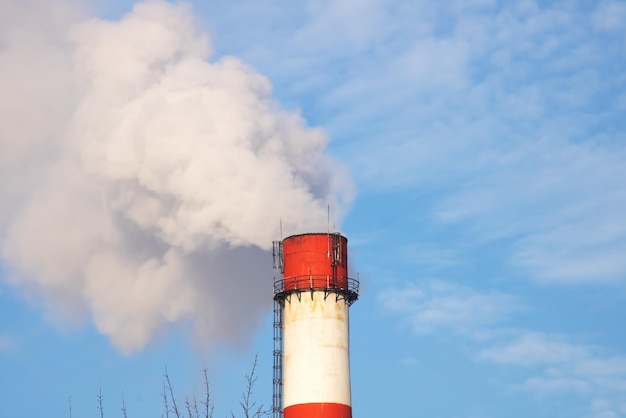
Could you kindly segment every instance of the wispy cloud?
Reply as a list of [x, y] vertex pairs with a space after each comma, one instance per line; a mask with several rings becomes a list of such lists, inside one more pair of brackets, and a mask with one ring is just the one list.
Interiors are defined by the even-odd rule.
[[480, 362], [521, 370], [521, 378], [506, 383], [510, 388], [542, 396], [563, 395], [574, 395], [589, 402], [589, 416], [593, 418], [615, 416], [622, 416], [626, 390], [626, 355], [597, 345], [574, 341], [569, 336], [510, 327], [515, 314], [528, 308], [520, 298], [494, 290], [482, 291], [440, 281], [431, 281], [423, 283], [413, 283], [379, 292], [379, 300], [387, 312], [397, 316], [417, 334], [446, 333], [471, 340], [475, 356]]
[[492, 159], [490, 165], [495, 169], [476, 176], [443, 202], [439, 209], [440, 219], [446, 222], [455, 222], [466, 226], [480, 241], [507, 238], [512, 240], [510, 260], [516, 265], [525, 268], [538, 280], [565, 282], [603, 282], [621, 280], [626, 276], [626, 260], [621, 256], [626, 250], [626, 215], [622, 209], [626, 204], [626, 176], [622, 176], [624, 156], [588, 145], [570, 145], [558, 142], [537, 144], [511, 152], [507, 158]]
[[501, 364], [510, 364], [526, 366], [539, 366], [566, 363], [573, 363], [587, 357], [589, 348], [573, 345], [560, 339], [539, 333], [532, 333], [528, 332], [511, 341], [508, 341], [504, 344], [486, 349], [481, 352], [480, 358]]
[[[527, 378], [515, 385], [519, 388], [544, 395], [556, 392], [583, 394], [590, 399], [592, 416], [622, 416], [626, 386], [626, 356], [611, 354], [596, 346], [569, 342], [561, 336], [532, 332], [526, 332], [511, 340], [497, 344], [480, 352], [479, 357], [485, 361], [522, 367], [528, 370]], [[600, 403], [597, 399], [603, 399]]]
[[624, 30], [624, 23], [626, 20], [626, 4], [621, 1], [602, 1], [598, 6], [592, 15], [592, 21], [594, 28], [605, 31]]
[[[575, 3], [546, 5], [522, 1], [504, 7], [492, 2], [441, 7], [425, 2], [415, 2], [411, 8], [400, 1], [376, 5], [381, 21], [394, 23], [374, 36], [377, 25], [362, 25], [359, 38], [370, 47], [349, 57], [316, 57], [317, 63], [300, 70], [297, 79], [318, 78], [316, 68], [323, 64], [342, 70], [312, 88], [316, 89], [314, 108], [324, 116], [324, 124], [343, 141], [336, 146], [351, 165], [363, 192], [418, 189], [431, 191], [434, 195], [422, 205], [429, 206], [439, 221], [467, 231], [473, 245], [504, 239], [510, 264], [525, 271], [534, 280], [557, 283], [622, 283], [626, 275], [626, 228], [626, 191], [626, 149], [623, 142], [623, 111], [626, 62], [618, 57], [624, 56], [625, 8], [623, 2], [602, 2], [590, 10]], [[313, 14], [308, 26], [319, 27]]]
[[384, 290], [379, 295], [379, 300], [388, 311], [401, 317], [410, 327], [413, 332], [423, 334], [441, 331], [446, 331], [467, 336], [478, 339], [490, 338], [494, 330], [494, 325], [504, 322], [512, 313], [521, 309], [523, 305], [514, 297], [495, 290], [484, 292], [478, 292], [469, 288], [449, 283], [438, 281], [433, 281], [422, 285], [413, 284], [400, 288]]
[[[412, 33], [416, 43], [404, 46], [398, 57], [409, 57], [417, 44], [433, 46], [417, 52], [423, 64], [398, 58], [406, 70], [438, 92], [435, 98], [405, 79], [398, 89], [389, 82], [377, 89], [376, 102], [357, 99], [372, 92], [365, 87], [344, 98], [345, 103], [354, 102], [382, 111], [396, 129], [379, 135], [376, 127], [369, 122], [365, 140], [345, 145], [346, 154], [358, 155], [352, 162], [364, 188], [416, 188], [440, 191], [430, 202], [440, 222], [467, 230], [476, 245], [505, 238], [511, 264], [524, 270], [535, 280], [564, 283], [599, 283], [622, 282], [626, 276], [626, 262], [621, 255], [626, 251], [626, 215], [622, 209], [626, 204], [626, 150], [622, 142], [624, 124], [620, 121], [625, 63], [614, 57], [623, 55], [625, 21], [614, 18], [622, 13], [623, 3], [601, 3], [590, 17], [584, 10], [571, 6], [544, 8], [528, 3], [505, 9], [487, 8], [460, 16], [456, 26], [437, 35]], [[590, 35], [599, 27], [612, 29], [605, 40]], [[452, 61], [444, 66], [437, 63], [438, 50]], [[448, 78], [445, 89], [436, 80], [456, 73], [454, 81]], [[359, 82], [362, 86], [377, 85], [378, 76], [373, 80]], [[353, 109], [363, 121], [364, 110]], [[386, 105], [393, 96], [396, 106]], [[453, 95], [446, 89], [457, 85]], [[381, 67], [381, 74], [391, 73]]]
[[436, 270], [460, 265], [464, 263], [463, 257], [458, 250], [451, 248], [443, 248], [431, 243], [414, 243], [400, 248], [396, 251], [400, 261], [410, 265], [415, 265]]
[[0, 333], [0, 352], [6, 351], [14, 347], [16, 343], [15, 344], [15, 339], [11, 336], [5, 333]]

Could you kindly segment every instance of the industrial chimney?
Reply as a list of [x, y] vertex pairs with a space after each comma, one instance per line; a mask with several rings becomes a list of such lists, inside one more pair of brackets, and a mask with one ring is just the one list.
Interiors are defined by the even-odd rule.
[[348, 277], [347, 238], [338, 233], [314, 233], [290, 236], [282, 241], [274, 241], [274, 268], [280, 271], [282, 277], [274, 283], [274, 385], [273, 418], [352, 418], [349, 357], [349, 306], [358, 298], [359, 282]]

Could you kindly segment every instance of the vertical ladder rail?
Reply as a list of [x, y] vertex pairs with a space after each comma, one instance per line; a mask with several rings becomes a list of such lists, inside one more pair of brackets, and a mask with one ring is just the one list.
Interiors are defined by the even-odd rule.
[[273, 353], [274, 357], [273, 374], [273, 393], [272, 414], [273, 418], [282, 418], [283, 416], [282, 400], [283, 380], [283, 309], [281, 301], [277, 298], [274, 301], [274, 349]]
[[[283, 291], [284, 285], [283, 281], [284, 263], [283, 242], [282, 241], [273, 241], [273, 264], [274, 270], [280, 271], [281, 283], [278, 289], [274, 287], [274, 349], [273, 354], [274, 358], [273, 373], [273, 389], [272, 412], [273, 418], [283, 418], [283, 308], [284, 300], [277, 294]], [[281, 224], [281, 239], [282, 237], [282, 222]]]

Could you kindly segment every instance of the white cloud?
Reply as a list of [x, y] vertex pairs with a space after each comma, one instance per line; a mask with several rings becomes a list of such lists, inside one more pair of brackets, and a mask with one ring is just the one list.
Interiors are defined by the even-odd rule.
[[601, 30], [610, 31], [619, 29], [624, 30], [626, 29], [626, 4], [621, 1], [602, 1], [597, 6], [592, 15], [592, 21], [594, 28]]
[[593, 282], [622, 281], [626, 275], [626, 260], [620, 256], [626, 249], [626, 216], [620, 208], [626, 205], [626, 184], [621, 154], [585, 145], [556, 144], [536, 144], [509, 154], [508, 159], [485, 155], [491, 169], [475, 177], [439, 207], [439, 217], [446, 222], [464, 222], [476, 237], [483, 240], [514, 238], [511, 261], [517, 265], [527, 269], [539, 280], [558, 282]]
[[606, 349], [592, 345], [572, 342], [567, 337], [546, 333], [511, 329], [507, 323], [512, 314], [522, 309], [522, 304], [517, 298], [495, 291], [482, 292], [445, 282], [430, 282], [422, 285], [413, 284], [400, 288], [393, 288], [380, 292], [379, 300], [388, 313], [399, 316], [417, 334], [449, 332], [461, 337], [470, 338], [478, 343], [476, 356], [482, 362], [521, 369], [524, 375], [517, 382], [509, 383], [510, 388], [526, 391], [543, 396], [559, 394], [574, 394], [589, 401], [591, 410], [598, 409], [592, 405], [594, 398], [605, 398], [605, 407], [602, 413], [618, 413], [623, 402], [621, 396], [626, 390], [626, 355], [612, 354]]
[[[419, 2], [410, 7], [402, 3], [386, 5], [385, 18], [396, 24], [381, 37], [369, 36], [369, 52], [343, 58], [315, 56], [310, 64], [289, 75], [280, 73], [281, 80], [319, 79], [319, 68], [338, 68], [337, 72], [314, 84], [313, 108], [325, 116], [324, 123], [345, 140], [336, 149], [349, 161], [363, 192], [421, 189], [429, 192], [433, 199], [421, 203], [432, 208], [441, 222], [466, 231], [475, 245], [505, 238], [510, 264], [526, 271], [531, 279], [556, 283], [622, 283], [626, 275], [626, 263], [620, 255], [626, 251], [626, 218], [624, 214], [626, 169], [622, 163], [626, 153], [621, 137], [620, 110], [624, 88], [623, 35], [609, 33], [610, 41], [595, 37], [589, 29], [601, 16], [619, 16], [623, 3], [607, 2], [600, 4], [592, 17], [582, 6], [571, 3], [548, 5], [523, 0], [505, 8], [489, 4], [463, 10]], [[296, 47], [284, 53], [291, 57], [299, 57]]]
[[601, 397], [597, 397], [599, 398], [594, 399], [592, 403], [589, 418], [618, 418], [623, 417], [626, 412], [626, 397], [622, 397], [617, 404], [609, 400], [605, 399]]
[[505, 321], [511, 313], [520, 310], [522, 306], [516, 298], [498, 291], [478, 292], [466, 287], [438, 281], [434, 281], [421, 285], [413, 284], [400, 288], [393, 288], [381, 291], [379, 295], [379, 300], [387, 311], [400, 316], [411, 328], [415, 333], [429, 333], [447, 331], [479, 339], [490, 337], [496, 325]]
[[349, 0], [345, 1], [329, 0], [315, 0], [307, 3], [305, 23], [293, 36], [286, 40], [291, 47], [307, 54], [320, 53], [327, 57], [339, 54], [352, 54], [365, 48], [374, 40], [383, 36], [387, 28], [387, 14], [384, 2], [380, 0]]
[[424, 38], [414, 42], [403, 56], [399, 57], [394, 64], [394, 70], [407, 89], [440, 93], [450, 90], [459, 90], [465, 87], [468, 80], [468, 67], [469, 47], [463, 40], [451, 39]]
[[568, 342], [565, 338], [548, 334], [527, 332], [508, 342], [502, 342], [484, 350], [479, 354], [479, 358], [485, 361], [522, 367], [528, 370], [529, 376], [516, 386], [525, 390], [544, 395], [556, 392], [575, 393], [590, 399], [591, 416], [620, 416], [624, 400], [623, 395], [626, 389], [626, 355], [610, 355], [599, 347]]
[[540, 378], [534, 377], [526, 380], [523, 383], [520, 387], [527, 390], [544, 394], [550, 394], [554, 392], [573, 392], [581, 394], [589, 391], [589, 385], [585, 380], [569, 378], [560, 378], [556, 377], [550, 378]]
[[[522, 303], [515, 297], [496, 291], [481, 292], [449, 283], [432, 281], [421, 285], [413, 284], [400, 288], [392, 288], [380, 292], [379, 301], [387, 312], [400, 317], [415, 333], [422, 334], [449, 332], [461, 337], [470, 338], [477, 343], [476, 357], [483, 362], [509, 368], [514, 367], [522, 370], [522, 377], [516, 382], [508, 383], [510, 388], [524, 391], [543, 396], [564, 395], [573, 394], [589, 401], [592, 416], [600, 416], [598, 410], [602, 409], [602, 414], [613, 413], [618, 415], [623, 401], [621, 396], [626, 390], [626, 356], [612, 353], [606, 349], [593, 345], [573, 342], [565, 336], [532, 331], [521, 331], [510, 328], [508, 322], [511, 315], [523, 308]], [[596, 407], [593, 399], [604, 398], [604, 408]]]
[[570, 364], [581, 360], [588, 356], [588, 349], [581, 346], [572, 345], [560, 339], [540, 333], [527, 333], [522, 335], [518, 338], [503, 345], [481, 351], [480, 357], [486, 360], [502, 364], [508, 364], [528, 366], [541, 366], [565, 363]]

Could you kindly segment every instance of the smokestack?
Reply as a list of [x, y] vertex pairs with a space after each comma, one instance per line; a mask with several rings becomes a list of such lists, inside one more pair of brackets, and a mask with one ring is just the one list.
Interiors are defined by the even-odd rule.
[[359, 282], [348, 277], [347, 238], [337, 233], [315, 233], [290, 236], [282, 241], [274, 242], [274, 267], [282, 272], [282, 278], [274, 283], [275, 318], [274, 385], [274, 396], [273, 409], [275, 418], [352, 418], [349, 357], [349, 306], [358, 298]]

